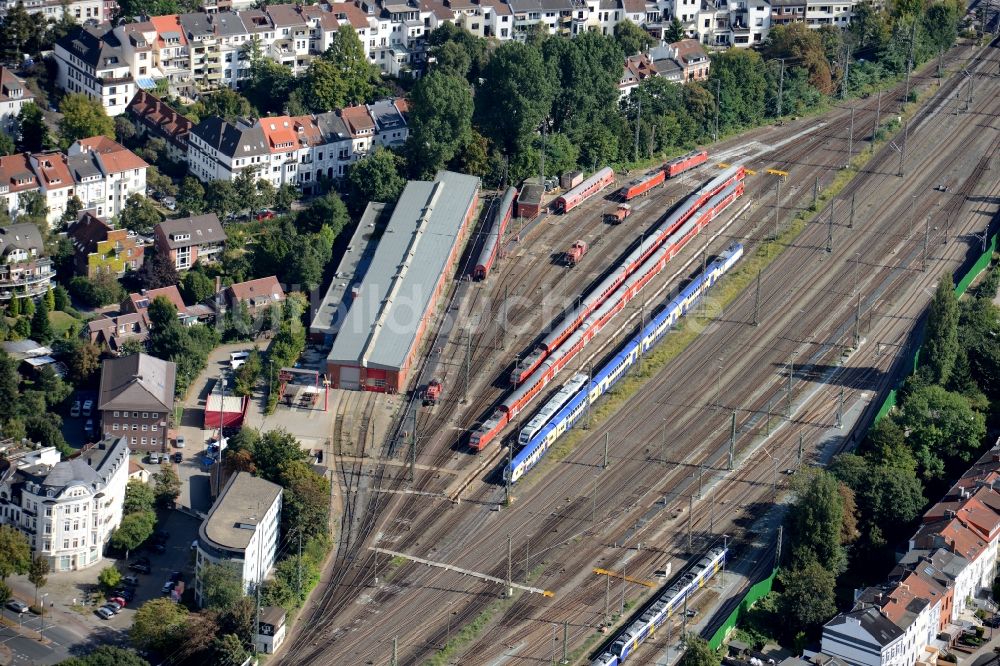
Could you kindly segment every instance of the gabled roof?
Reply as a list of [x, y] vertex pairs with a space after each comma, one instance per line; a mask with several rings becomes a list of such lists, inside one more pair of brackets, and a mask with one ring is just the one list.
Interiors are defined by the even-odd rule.
[[[156, 47], [163, 48], [167, 46], [187, 45], [187, 38], [183, 27], [181, 24], [179, 15], [175, 14], [150, 17], [150, 21], [157, 33]], [[178, 40], [173, 43], [172, 40]]]
[[68, 227], [66, 234], [73, 244], [75, 250], [82, 254], [89, 254], [96, 251], [98, 243], [107, 240], [108, 234], [112, 228], [105, 220], [88, 211], [84, 211], [79, 218]]
[[258, 123], [267, 141], [268, 147], [271, 152], [282, 152], [299, 147], [299, 139], [294, 124], [294, 120], [288, 116], [276, 116], [274, 117], [266, 117], [259, 119]]
[[0, 102], [7, 102], [15, 100], [32, 101], [34, 96], [23, 80], [18, 77], [10, 70], [0, 66]]
[[98, 400], [98, 409], [135, 409], [162, 412], [169, 412], [173, 407], [176, 365], [172, 362], [163, 360], [140, 353], [113, 359], [108, 359], [103, 362]]
[[283, 289], [275, 276], [267, 277], [234, 284], [227, 288], [228, 295], [236, 302], [245, 302], [257, 308], [266, 303], [275, 303], [285, 300], [285, 295]]
[[138, 120], [181, 146], [186, 146], [193, 123], [164, 102], [147, 91], [140, 90], [135, 96], [127, 109], [128, 113]]
[[89, 153], [96, 156], [98, 162], [106, 174], [119, 173], [131, 170], [148, 168], [148, 164], [134, 153], [112, 139], [105, 136], [97, 136], [78, 140], [70, 149], [71, 153]]
[[152, 301], [161, 296], [167, 298], [177, 309], [179, 315], [186, 313], [187, 307], [184, 303], [182, 298], [176, 285], [134, 293], [129, 294], [127, 301], [131, 306], [131, 311], [138, 312], [146, 309]]
[[356, 30], [360, 30], [369, 28], [369, 19], [366, 13], [358, 7], [353, 2], [334, 2], [329, 4], [330, 10], [340, 22], [347, 22]]
[[0, 190], [4, 193], [12, 193], [36, 189], [38, 188], [38, 182], [30, 163], [30, 157], [28, 153], [21, 153], [13, 155], [0, 157], [0, 188], [7, 187], [6, 191]]
[[106, 25], [102, 27], [83, 27], [69, 33], [57, 41], [58, 45], [91, 67], [99, 71], [110, 68], [115, 68], [127, 66], [118, 37]]
[[[165, 240], [167, 245], [171, 249], [225, 241], [227, 237], [222, 226], [214, 212], [201, 215], [161, 221], [156, 227]], [[189, 235], [188, 239], [178, 239], [184, 235]]]
[[365, 131], [372, 132], [375, 130], [375, 124], [368, 112], [367, 106], [352, 106], [341, 109], [339, 113], [352, 135], [357, 136]]
[[269, 155], [267, 140], [261, 127], [257, 125], [251, 126], [243, 122], [232, 124], [218, 117], [213, 116], [203, 120], [192, 129], [192, 133], [214, 149], [230, 158]]
[[845, 625], [856, 624], [880, 646], [885, 647], [891, 644], [903, 636], [904, 632], [886, 617], [874, 606], [838, 615], [824, 625], [824, 639], [828, 630], [834, 630]]
[[265, 11], [276, 28], [284, 27], [305, 26], [306, 22], [300, 12], [300, 6], [292, 4], [267, 5]]
[[40, 185], [44, 190], [52, 190], [73, 187], [74, 180], [65, 155], [57, 151], [32, 154], [32, 164]]
[[383, 99], [367, 105], [368, 112], [379, 132], [389, 131], [406, 127], [406, 119], [404, 118], [403, 113], [397, 105], [395, 99]]
[[0, 227], [0, 257], [12, 249], [34, 250], [40, 253], [44, 246], [40, 231], [34, 223], [20, 223]]

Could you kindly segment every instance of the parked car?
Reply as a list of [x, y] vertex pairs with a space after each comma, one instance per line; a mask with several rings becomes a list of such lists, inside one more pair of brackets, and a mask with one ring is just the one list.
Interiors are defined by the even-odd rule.
[[88, 418], [85, 423], [84, 430], [87, 435], [93, 435], [95, 426], [94, 422], [92, 418]]
[[175, 582], [171, 580], [166, 580], [161, 589], [161, 594], [169, 594], [173, 589], [175, 585]]
[[151, 570], [150, 562], [148, 558], [143, 557], [127, 565], [129, 569], [140, 573], [149, 574]]
[[127, 587], [115, 590], [112, 594], [112, 599], [116, 599], [120, 598], [126, 602], [130, 602], [134, 599], [135, 595], [134, 588]]
[[27, 612], [29, 609], [28, 605], [20, 601], [16, 600], [11, 600], [7, 602], [6, 607], [16, 613], [21, 614]]
[[255, 216], [255, 220], [260, 221], [269, 220], [274, 218], [275, 214], [273, 211], [266, 209], [259, 211]]
[[81, 413], [81, 402], [78, 400], [74, 401], [70, 411], [70, 416], [74, 418], [80, 417]]
[[183, 453], [179, 452], [175, 452], [172, 457], [172, 461], [177, 464], [179, 464], [183, 462]]
[[161, 202], [168, 210], [173, 211], [177, 210], [177, 203], [175, 197], [165, 196]]
[[108, 620], [114, 617], [115, 613], [112, 609], [107, 606], [102, 606], [95, 611], [97, 615], [103, 619]]
[[122, 583], [127, 587], [137, 587], [139, 584], [139, 580], [137, 576], [133, 575], [127, 575], [122, 579]]
[[170, 576], [170, 580], [174, 582], [179, 582], [183, 581], [183, 573], [179, 571], [173, 571]]
[[107, 605], [117, 605], [119, 609], [126, 607], [127, 603], [125, 599], [121, 596], [114, 596], [110, 598], [109, 597]]
[[237, 370], [245, 363], [249, 356], [249, 352], [234, 352], [230, 354], [230, 362], [232, 370]]
[[89, 399], [83, 402], [82, 409], [82, 415], [85, 417], [89, 417], [92, 415], [93, 407], [93, 401]]
[[178, 435], [175, 439], [175, 444], [176, 448], [185, 448], [186, 443], [186, 439], [184, 435]]
[[158, 464], [163, 460], [160, 454], [156, 452], [151, 452], [148, 456], [148, 462], [151, 464]]

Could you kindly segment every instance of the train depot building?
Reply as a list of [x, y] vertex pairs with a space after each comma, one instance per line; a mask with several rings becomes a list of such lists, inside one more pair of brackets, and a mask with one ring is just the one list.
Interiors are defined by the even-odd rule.
[[409, 181], [400, 197], [345, 317], [340, 325], [327, 360], [327, 375], [333, 388], [394, 393], [404, 390], [427, 327], [444, 286], [453, 274], [478, 207], [480, 182], [476, 177], [443, 170], [437, 173], [433, 182]]

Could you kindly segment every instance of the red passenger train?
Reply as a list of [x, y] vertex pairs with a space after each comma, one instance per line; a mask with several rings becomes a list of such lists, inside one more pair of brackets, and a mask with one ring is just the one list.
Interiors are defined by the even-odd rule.
[[[712, 221], [744, 192], [744, 168], [740, 166], [732, 168], [690, 197], [689, 201], [703, 201], [691, 210], [690, 204], [684, 203], [688, 212], [683, 223], [674, 227], [656, 247], [647, 248], [645, 242], [630, 254], [623, 266], [635, 260], [635, 268], [608, 290], [607, 296], [582, 319], [572, 330], [561, 329], [555, 338], [552, 333], [541, 343], [547, 352], [538, 358], [532, 370], [513, 392], [499, 405], [490, 418], [473, 432], [470, 438], [470, 447], [477, 451], [481, 450], [543, 390], [560, 370], [567, 366], [605, 325], [633, 299], [640, 291], [701, 229]], [[699, 195], [707, 187], [715, 191], [704, 199]], [[723, 183], [718, 187], [714, 187], [721, 177]]]
[[667, 238], [693, 215], [711, 198], [734, 182], [744, 178], [744, 170], [741, 165], [729, 169], [693, 193], [672, 212], [657, 229], [646, 236], [637, 248], [596, 287], [581, 299], [577, 307], [566, 314], [562, 320], [529, 355], [518, 361], [511, 375], [511, 382], [516, 385], [526, 380], [552, 350], [556, 348], [596, 309], [637, 269], [639, 265], [662, 245]]
[[557, 212], [565, 214], [614, 182], [614, 171], [609, 167], [604, 167], [575, 187], [556, 199], [555, 203]]
[[664, 170], [666, 177], [671, 178], [707, 162], [709, 153], [705, 150], [697, 150], [673, 160], [664, 165]]
[[517, 193], [515, 188], [509, 187], [501, 200], [492, 220], [489, 232], [474, 270], [473, 277], [477, 280], [485, 280], [498, 255], [504, 232], [512, 216]]

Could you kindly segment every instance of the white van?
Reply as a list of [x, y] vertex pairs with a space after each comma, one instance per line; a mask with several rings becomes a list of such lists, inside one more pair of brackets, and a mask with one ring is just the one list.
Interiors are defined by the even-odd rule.
[[230, 363], [233, 370], [237, 370], [245, 363], [249, 356], [249, 352], [234, 352], [230, 354]]

